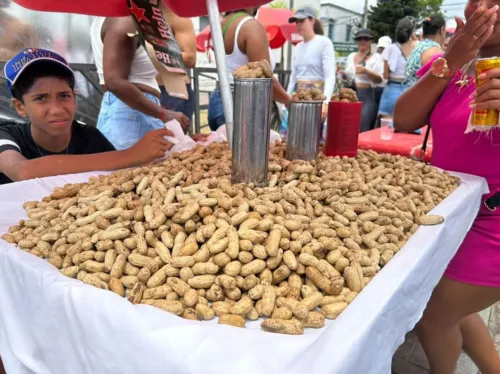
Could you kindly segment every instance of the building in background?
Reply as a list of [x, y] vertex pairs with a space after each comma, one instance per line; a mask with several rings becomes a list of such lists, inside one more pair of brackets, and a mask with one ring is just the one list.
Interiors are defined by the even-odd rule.
[[353, 40], [353, 38], [358, 26], [362, 20], [362, 13], [334, 4], [331, 2], [324, 2], [321, 4], [320, 19], [322, 23], [325, 35], [333, 42], [337, 57], [344, 57], [356, 50], [357, 47]]
[[[365, 0], [351, 0], [347, 2], [344, 0], [321, 0], [321, 6], [328, 5], [334, 5], [351, 11], [362, 15], [364, 12], [365, 4]], [[367, 4], [369, 10], [371, 6], [375, 6], [378, 0], [367, 0], [366, 6]]]

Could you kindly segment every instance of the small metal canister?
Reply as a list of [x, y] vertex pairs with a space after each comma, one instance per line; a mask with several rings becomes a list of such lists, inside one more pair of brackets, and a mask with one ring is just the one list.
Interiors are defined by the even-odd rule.
[[273, 79], [267, 78], [234, 78], [234, 124], [232, 158], [232, 183], [252, 183], [258, 185], [264, 185], [267, 181], [270, 134], [270, 122]]
[[319, 151], [319, 147], [322, 131], [322, 111], [323, 101], [293, 101], [290, 103], [289, 114], [287, 148], [287, 158], [290, 160], [311, 160], [316, 159]]

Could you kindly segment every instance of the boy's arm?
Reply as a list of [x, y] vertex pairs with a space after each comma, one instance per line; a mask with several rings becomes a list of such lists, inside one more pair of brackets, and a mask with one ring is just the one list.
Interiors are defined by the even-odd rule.
[[167, 128], [148, 132], [141, 141], [132, 147], [126, 150], [83, 155], [54, 155], [46, 156], [31, 160], [26, 159], [22, 154], [17, 151], [11, 149], [3, 151], [0, 155], [0, 172], [4, 174], [13, 181], [18, 181], [51, 176], [85, 172], [94, 171], [106, 171], [142, 165], [164, 156], [167, 151], [173, 146], [163, 136], [172, 136], [172, 134]]

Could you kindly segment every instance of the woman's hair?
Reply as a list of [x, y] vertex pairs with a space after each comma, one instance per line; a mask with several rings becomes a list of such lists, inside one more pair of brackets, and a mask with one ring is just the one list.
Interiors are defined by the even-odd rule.
[[409, 18], [405, 17], [398, 22], [396, 29], [396, 38], [395, 38], [397, 43], [403, 44], [409, 41], [413, 32], [414, 32], [414, 25], [413, 21]]
[[426, 17], [422, 23], [423, 35], [424, 37], [428, 36], [432, 36], [435, 35], [440, 32], [441, 29], [445, 27], [446, 23], [445, 19], [442, 16], [438, 15], [432, 15], [434, 16]]
[[322, 24], [320, 20], [316, 19], [314, 19], [314, 26], [313, 24], [314, 33], [317, 35], [324, 35], [324, 32]]

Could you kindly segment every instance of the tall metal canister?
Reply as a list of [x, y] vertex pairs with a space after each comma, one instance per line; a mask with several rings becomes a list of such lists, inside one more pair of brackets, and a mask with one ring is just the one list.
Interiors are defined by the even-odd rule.
[[270, 129], [271, 102], [272, 98], [272, 78], [234, 78], [234, 120], [232, 158], [232, 183], [252, 183], [258, 185], [263, 185], [267, 182]]

